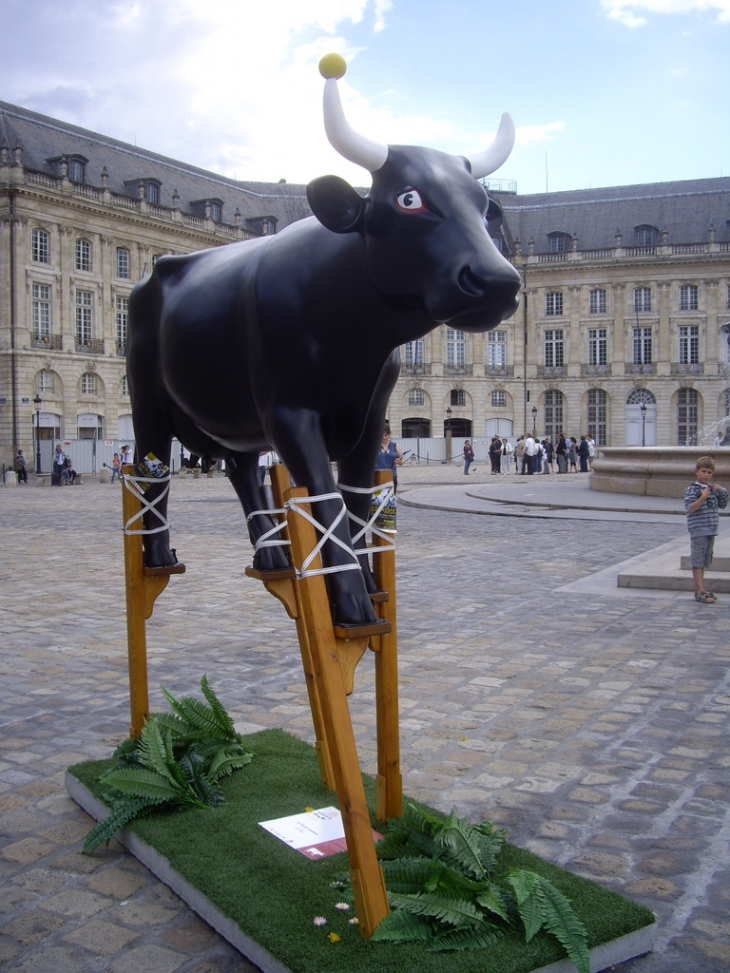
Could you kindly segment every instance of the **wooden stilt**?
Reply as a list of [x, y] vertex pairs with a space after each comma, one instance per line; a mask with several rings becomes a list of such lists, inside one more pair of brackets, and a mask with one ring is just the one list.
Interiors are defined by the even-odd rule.
[[[127, 618], [128, 657], [131, 715], [130, 736], [138, 738], [149, 714], [146, 636], [146, 620], [151, 616], [156, 599], [168, 584], [169, 576], [174, 573], [184, 573], [186, 567], [181, 563], [168, 568], [144, 569], [142, 535], [124, 533], [125, 582]], [[141, 501], [122, 482], [123, 520], [124, 526], [141, 511]], [[122, 477], [134, 474], [134, 466], [122, 467]], [[141, 519], [136, 521], [132, 529], [142, 530]]]
[[[328, 743], [350, 860], [350, 874], [362, 936], [369, 939], [381, 920], [390, 912], [382, 871], [377, 859], [343, 678], [338, 645], [332, 621], [324, 579], [321, 575], [305, 576], [296, 582], [298, 608], [307, 632], [314, 681], [324, 723], [324, 737]], [[311, 524], [294, 513], [289, 514], [289, 527], [293, 565], [300, 570], [305, 559], [316, 546], [315, 531]], [[285, 492], [285, 499], [308, 496], [303, 488]], [[321, 566], [319, 559], [311, 567]]]
[[[333, 773], [314, 673], [306, 627], [298, 605], [295, 584], [295, 572], [293, 568], [288, 571], [276, 572], [259, 572], [247, 567], [246, 574], [261, 580], [267, 590], [283, 604], [290, 618], [295, 621], [300, 648], [303, 668], [315, 733], [315, 744], [322, 785], [326, 790], [335, 791], [335, 779]], [[289, 473], [283, 465], [279, 464], [270, 467], [270, 474], [275, 508], [282, 509], [284, 502], [284, 493], [291, 488]], [[282, 539], [289, 539], [288, 527], [281, 534]]]
[[[376, 803], [378, 820], [400, 817], [402, 813], [402, 778], [400, 770], [396, 603], [395, 550], [387, 549], [379, 553], [373, 553], [373, 572], [379, 589], [389, 594], [387, 600], [374, 602], [378, 618], [389, 620], [391, 627], [390, 633], [372, 638], [371, 647], [375, 652], [378, 772], [376, 778]], [[375, 486], [379, 486], [391, 479], [389, 471], [375, 471]], [[385, 542], [373, 533], [373, 546], [382, 546]]]

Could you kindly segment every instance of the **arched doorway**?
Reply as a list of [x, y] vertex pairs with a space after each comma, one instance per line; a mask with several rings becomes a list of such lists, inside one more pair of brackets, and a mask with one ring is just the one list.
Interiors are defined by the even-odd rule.
[[657, 413], [656, 400], [653, 394], [645, 389], [635, 389], [627, 396], [625, 417], [626, 431], [626, 446], [656, 446], [656, 429]]

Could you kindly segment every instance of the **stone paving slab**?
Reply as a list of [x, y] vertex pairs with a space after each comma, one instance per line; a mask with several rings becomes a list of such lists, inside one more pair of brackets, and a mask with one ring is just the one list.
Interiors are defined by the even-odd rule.
[[[655, 952], [624, 965], [634, 973], [714, 973], [730, 964], [729, 678], [730, 598], [721, 597], [711, 611], [686, 595], [616, 589], [615, 566], [666, 544], [687, 542], [682, 518], [664, 522], [478, 516], [401, 505], [398, 516], [398, 581], [401, 727], [404, 788], [414, 797], [507, 827], [512, 841], [650, 905], [660, 917]], [[92, 823], [63, 791], [63, 772], [70, 763], [107, 756], [129, 729], [121, 533], [121, 487], [89, 481], [81, 490], [0, 490], [0, 608], [4, 638], [0, 658], [0, 967], [25, 971], [148, 970], [212, 973], [254, 969], [115, 842], [91, 856], [79, 855], [84, 829]], [[312, 729], [293, 622], [259, 584], [243, 574], [251, 558], [242, 515], [227, 481], [220, 477], [173, 484], [171, 511], [175, 543], [188, 573], [171, 579], [147, 627], [152, 708], [163, 708], [160, 683], [176, 694], [194, 693], [204, 672], [237, 722], [252, 728], [279, 726], [312, 741]], [[373, 773], [376, 763], [373, 664], [368, 654], [358, 670], [351, 707], [363, 768]], [[437, 481], [432, 468], [417, 487], [458, 485], [458, 468]], [[600, 583], [603, 572], [613, 573], [613, 585]]]

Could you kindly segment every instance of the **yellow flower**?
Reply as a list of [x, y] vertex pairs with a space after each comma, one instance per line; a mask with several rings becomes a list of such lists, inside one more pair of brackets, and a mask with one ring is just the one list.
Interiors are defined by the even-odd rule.
[[305, 812], [308, 813], [313, 813], [314, 809], [315, 808], [311, 807], [307, 806], [306, 808], [305, 806]]
[[328, 934], [328, 938], [330, 942], [335, 943], [339, 942], [340, 941], [340, 937], [337, 933], [333, 932], [332, 932]]

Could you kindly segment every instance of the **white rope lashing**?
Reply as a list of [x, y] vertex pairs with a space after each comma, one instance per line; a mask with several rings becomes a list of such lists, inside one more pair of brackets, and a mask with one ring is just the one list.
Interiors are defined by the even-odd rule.
[[[360, 570], [360, 566], [351, 547], [333, 534], [334, 530], [343, 520], [347, 512], [342, 495], [336, 492], [311, 497], [291, 498], [285, 505], [288, 510], [302, 517], [323, 534], [312, 552], [306, 557], [301, 568], [296, 571], [299, 580], [312, 576], [337, 573], [349, 570]], [[355, 560], [349, 563], [309, 570], [309, 566], [319, 554], [326, 541], [331, 541]], [[341, 503], [341, 509], [327, 529], [304, 509], [303, 505], [335, 500]]]
[[282, 515], [282, 520], [274, 525], [257, 539], [254, 544], [254, 549], [255, 555], [260, 549], [274, 547], [290, 546], [290, 541], [285, 538], [275, 538], [276, 534], [281, 532], [287, 527], [285, 507], [276, 509], [256, 510], [251, 512], [247, 517], [247, 522], [250, 522], [253, 517], [260, 516]]
[[386, 551], [395, 550], [395, 538], [392, 532], [387, 532], [376, 525], [376, 521], [394, 494], [394, 484], [392, 480], [374, 487], [357, 488], [340, 483], [337, 484], [339, 490], [359, 494], [367, 494], [377, 496], [377, 505], [373, 513], [372, 506], [369, 521], [364, 521], [349, 510], [348, 517], [361, 528], [353, 538], [353, 546], [370, 530], [373, 535], [379, 537], [384, 543], [380, 545], [365, 546], [355, 550], [356, 556], [364, 556], [370, 553], [377, 553]]
[[[123, 532], [128, 535], [149, 535], [168, 530], [170, 525], [166, 518], [156, 507], [169, 493], [171, 477], [156, 478], [133, 476], [129, 474], [123, 474], [121, 478], [125, 488], [141, 502], [141, 510], [129, 519], [124, 525]], [[158, 527], [147, 529], [143, 527], [131, 529], [132, 525], [137, 521], [141, 521], [146, 512], [153, 514], [162, 523]], [[164, 484], [164, 488], [158, 496], [151, 502], [139, 484], [158, 485]]]

